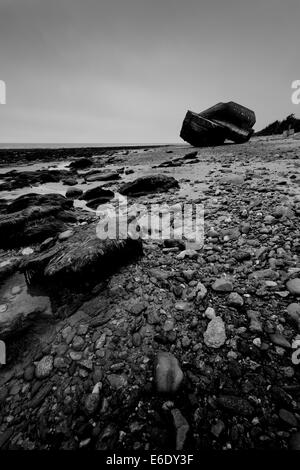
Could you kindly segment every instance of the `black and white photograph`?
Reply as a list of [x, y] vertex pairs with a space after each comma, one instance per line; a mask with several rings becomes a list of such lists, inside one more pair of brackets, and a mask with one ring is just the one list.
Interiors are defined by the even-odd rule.
[[33, 451], [85, 453], [98, 451], [98, 466], [132, 468], [181, 466], [204, 468], [204, 457], [221, 451], [220, 459], [237, 451], [300, 451], [300, 129], [299, 0], [0, 0], [0, 451]]

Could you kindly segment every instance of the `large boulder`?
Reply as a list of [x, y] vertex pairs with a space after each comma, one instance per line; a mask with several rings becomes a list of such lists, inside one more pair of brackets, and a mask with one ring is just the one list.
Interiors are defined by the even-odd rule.
[[163, 175], [150, 175], [146, 176], [140, 177], [133, 181], [124, 184], [120, 187], [119, 192], [124, 195], [131, 196], [138, 196], [148, 194], [148, 193], [163, 192], [173, 188], [179, 188], [179, 184], [177, 180], [171, 176]]
[[237, 143], [242, 143], [248, 141], [254, 132], [252, 128], [256, 121], [255, 113], [251, 110], [239, 104], [232, 102], [226, 103], [219, 103], [205, 110], [198, 114], [191, 111], [188, 111], [183, 122], [180, 134], [181, 138], [192, 145], [198, 147], [213, 145], [222, 145], [227, 138]]

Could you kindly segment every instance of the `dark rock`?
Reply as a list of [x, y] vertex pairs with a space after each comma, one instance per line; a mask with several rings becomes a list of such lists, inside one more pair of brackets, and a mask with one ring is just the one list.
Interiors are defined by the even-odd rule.
[[198, 147], [209, 145], [220, 145], [227, 139], [232, 140], [237, 143], [247, 142], [253, 133], [252, 128], [256, 121], [254, 112], [240, 105], [233, 102], [227, 103], [220, 103], [198, 114], [188, 111], [183, 122], [180, 137], [192, 145]]
[[121, 186], [119, 190], [120, 193], [129, 196], [139, 196], [155, 192], [162, 192], [167, 191], [172, 188], [179, 188], [178, 181], [174, 178], [169, 176], [163, 175], [151, 175], [141, 177], [131, 182], [126, 183]]
[[296, 417], [290, 412], [289, 411], [284, 409], [280, 409], [279, 412], [279, 416], [283, 422], [284, 421], [287, 424], [292, 427], [296, 427], [298, 426], [298, 422]]
[[76, 215], [68, 210], [73, 203], [59, 194], [40, 195], [36, 194], [29, 194], [20, 197], [7, 206], [7, 214], [0, 215], [0, 246], [6, 247], [23, 246], [27, 244], [40, 242], [54, 235], [67, 229], [66, 221], [76, 221]]
[[24, 260], [21, 267], [22, 271], [30, 271], [31, 276], [39, 276], [46, 279], [53, 280], [58, 278], [63, 282], [74, 281], [86, 276], [86, 279], [92, 279], [97, 275], [107, 276], [111, 272], [123, 263], [142, 254], [142, 244], [140, 239], [134, 240], [130, 238], [122, 239], [107, 239], [103, 240], [97, 237], [97, 224], [90, 224], [92, 225], [83, 226], [76, 230], [71, 238], [61, 242], [49, 250], [40, 254], [34, 255], [29, 258]]
[[82, 195], [83, 191], [79, 188], [68, 188], [68, 190], [66, 192], [66, 198], [73, 199], [77, 199]]
[[82, 157], [83, 158], [79, 158], [73, 161], [69, 164], [69, 167], [73, 169], [80, 169], [85, 168], [92, 165], [92, 160], [88, 158]]
[[81, 199], [88, 201], [93, 201], [97, 200], [98, 201], [102, 200], [102, 203], [107, 202], [113, 198], [114, 197], [114, 193], [112, 191], [104, 189], [100, 186], [95, 187], [84, 192], [80, 198]]

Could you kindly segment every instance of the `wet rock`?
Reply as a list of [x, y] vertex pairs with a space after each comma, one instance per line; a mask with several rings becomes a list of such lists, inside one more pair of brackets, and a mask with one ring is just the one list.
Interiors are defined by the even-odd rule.
[[204, 337], [204, 342], [208, 347], [215, 348], [219, 348], [225, 343], [226, 339], [225, 325], [221, 317], [214, 317], [209, 323], [203, 337]]
[[219, 405], [227, 411], [233, 414], [244, 416], [249, 416], [253, 415], [254, 411], [254, 410], [252, 406], [247, 400], [237, 396], [222, 395], [218, 397], [217, 401]]
[[213, 290], [219, 292], [230, 292], [233, 290], [233, 286], [231, 281], [228, 279], [224, 277], [223, 277], [216, 280], [215, 281], [212, 286]]
[[286, 285], [287, 288], [290, 293], [297, 296], [300, 295], [300, 278], [295, 278], [289, 280]]
[[187, 436], [188, 433], [190, 428], [188, 423], [187, 421], [178, 409], [173, 409], [171, 411], [173, 418], [174, 424], [176, 431], [176, 450], [179, 451], [183, 450]]
[[44, 356], [36, 365], [35, 371], [35, 375], [38, 379], [42, 379], [48, 377], [51, 373], [53, 369], [53, 357], [50, 355], [46, 356]]
[[218, 438], [225, 428], [225, 425], [223, 421], [222, 420], [218, 420], [211, 428], [211, 432], [214, 436]]
[[183, 373], [175, 356], [170, 353], [164, 352], [159, 352], [156, 358], [155, 373], [155, 379], [156, 383], [157, 391], [161, 393], [175, 393], [179, 388], [182, 382], [183, 378]]
[[175, 178], [165, 175], [151, 175], [141, 177], [131, 182], [126, 183], [120, 187], [119, 192], [122, 194], [129, 196], [139, 196], [150, 193], [167, 191], [172, 188], [179, 188], [178, 182]]

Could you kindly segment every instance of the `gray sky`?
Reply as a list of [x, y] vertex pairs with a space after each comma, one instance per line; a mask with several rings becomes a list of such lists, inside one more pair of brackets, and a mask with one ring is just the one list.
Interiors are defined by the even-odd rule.
[[280, 119], [291, 113], [300, 114], [300, 107], [291, 103], [291, 82], [300, 78], [299, 57], [300, 0], [29, 0], [0, 0], [0, 78], [7, 83], [7, 105], [0, 105], [0, 142], [69, 142], [131, 143], [138, 142], [180, 142], [179, 133], [186, 110], [200, 111], [220, 101], [234, 100], [256, 111], [258, 129], [276, 119]]

